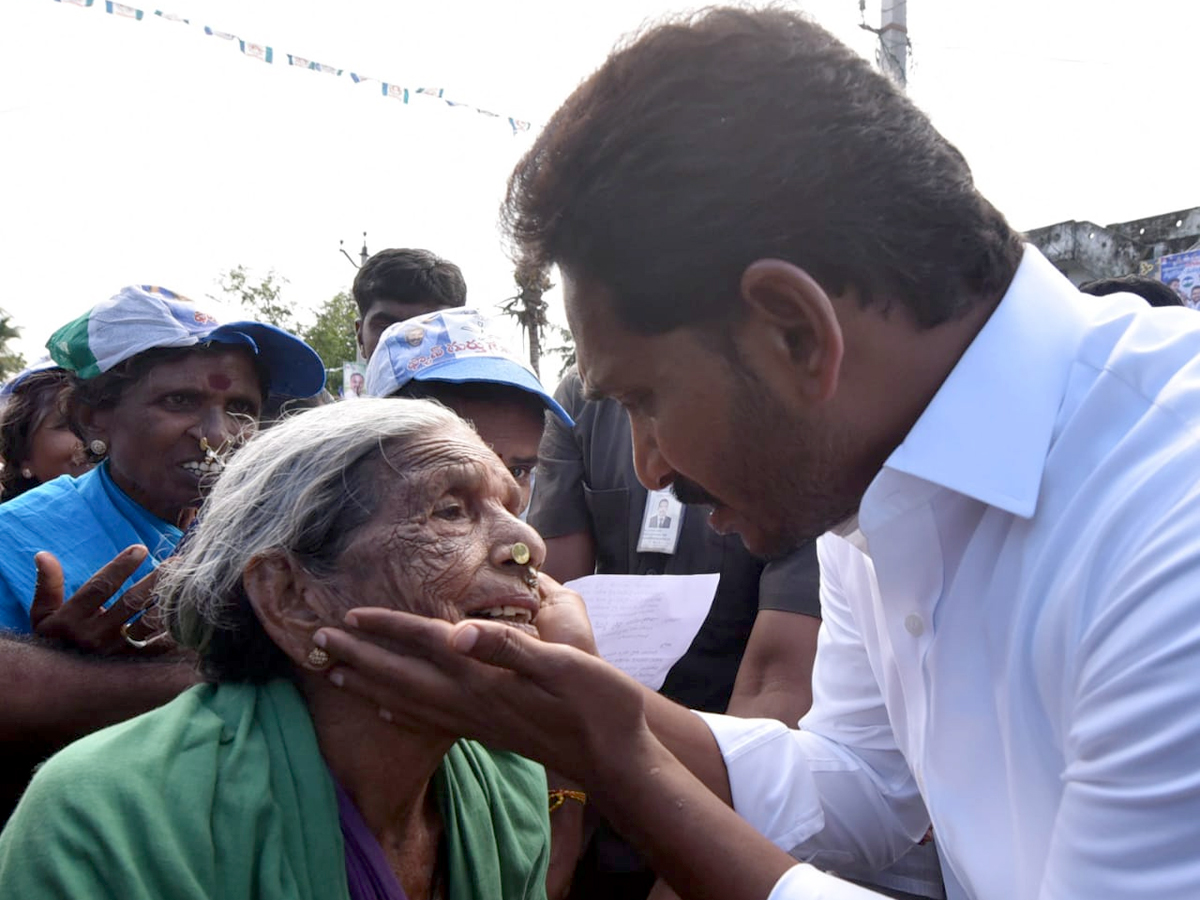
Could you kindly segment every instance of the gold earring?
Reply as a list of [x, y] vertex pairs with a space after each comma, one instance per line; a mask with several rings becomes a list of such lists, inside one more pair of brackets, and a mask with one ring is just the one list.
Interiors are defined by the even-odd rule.
[[99, 457], [103, 457], [107, 452], [108, 448], [106, 443], [102, 440], [98, 439], [94, 439], [89, 444], [89, 449], [94, 456]]
[[325, 650], [319, 647], [313, 647], [309, 652], [306, 660], [309, 665], [315, 669], [320, 670], [328, 668], [331, 662], [331, 657]]
[[26, 479], [32, 479], [33, 475], [32, 470], [28, 467], [23, 467], [20, 471], [21, 476]]
[[511, 557], [518, 565], [525, 565], [529, 562], [531, 555], [529, 547], [524, 542], [518, 542], [513, 544], [510, 551]]

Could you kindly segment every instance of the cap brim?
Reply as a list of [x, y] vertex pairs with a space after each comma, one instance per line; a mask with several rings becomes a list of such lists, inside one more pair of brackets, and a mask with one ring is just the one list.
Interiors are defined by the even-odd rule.
[[225, 343], [249, 343], [264, 363], [270, 379], [269, 391], [294, 397], [310, 397], [321, 391], [325, 385], [326, 375], [323, 361], [312, 348], [300, 339], [282, 329], [265, 323], [243, 321], [223, 324], [214, 329], [205, 339]]
[[543, 387], [536, 377], [522, 366], [507, 360], [490, 357], [459, 358], [451, 365], [444, 365], [427, 371], [414, 374], [412, 381], [434, 381], [456, 383], [485, 382], [515, 387], [537, 396], [557, 417], [569, 427], [574, 427], [574, 421], [566, 411]]

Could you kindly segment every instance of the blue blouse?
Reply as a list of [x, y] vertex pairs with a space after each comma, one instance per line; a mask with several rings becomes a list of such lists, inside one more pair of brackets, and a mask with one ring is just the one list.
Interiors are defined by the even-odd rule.
[[36, 582], [35, 553], [45, 550], [55, 554], [62, 566], [65, 580], [64, 599], [68, 599], [98, 570], [129, 546], [142, 543], [149, 549], [149, 556], [115, 596], [149, 573], [172, 552], [182, 536], [181, 530], [147, 511], [129, 497], [111, 480], [107, 461], [79, 478], [61, 476], [0, 505], [0, 629], [30, 634], [29, 614]]

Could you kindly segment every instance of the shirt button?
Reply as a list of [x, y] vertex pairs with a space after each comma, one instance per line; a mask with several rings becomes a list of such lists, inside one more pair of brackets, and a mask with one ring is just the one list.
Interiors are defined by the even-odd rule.
[[917, 637], [923, 634], [924, 630], [924, 624], [921, 618], [915, 614], [910, 614], [905, 618], [904, 625], [906, 629], [912, 636]]

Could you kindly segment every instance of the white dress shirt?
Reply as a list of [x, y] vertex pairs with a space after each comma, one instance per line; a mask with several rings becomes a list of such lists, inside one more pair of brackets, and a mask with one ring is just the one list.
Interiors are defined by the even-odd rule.
[[1200, 898], [1200, 315], [1184, 308], [1151, 309], [1133, 295], [1082, 296], [1035, 250], [1029, 248], [1006, 296], [864, 496], [853, 541], [829, 534], [820, 539], [823, 622], [813, 680], [814, 704], [797, 732], [773, 722], [704, 715], [724, 754], [736, 810], [779, 846], [817, 867], [797, 866], [780, 879], [770, 899], [859, 897], [861, 891], [816, 870], [882, 867], [913, 843], [932, 820], [950, 900]]

